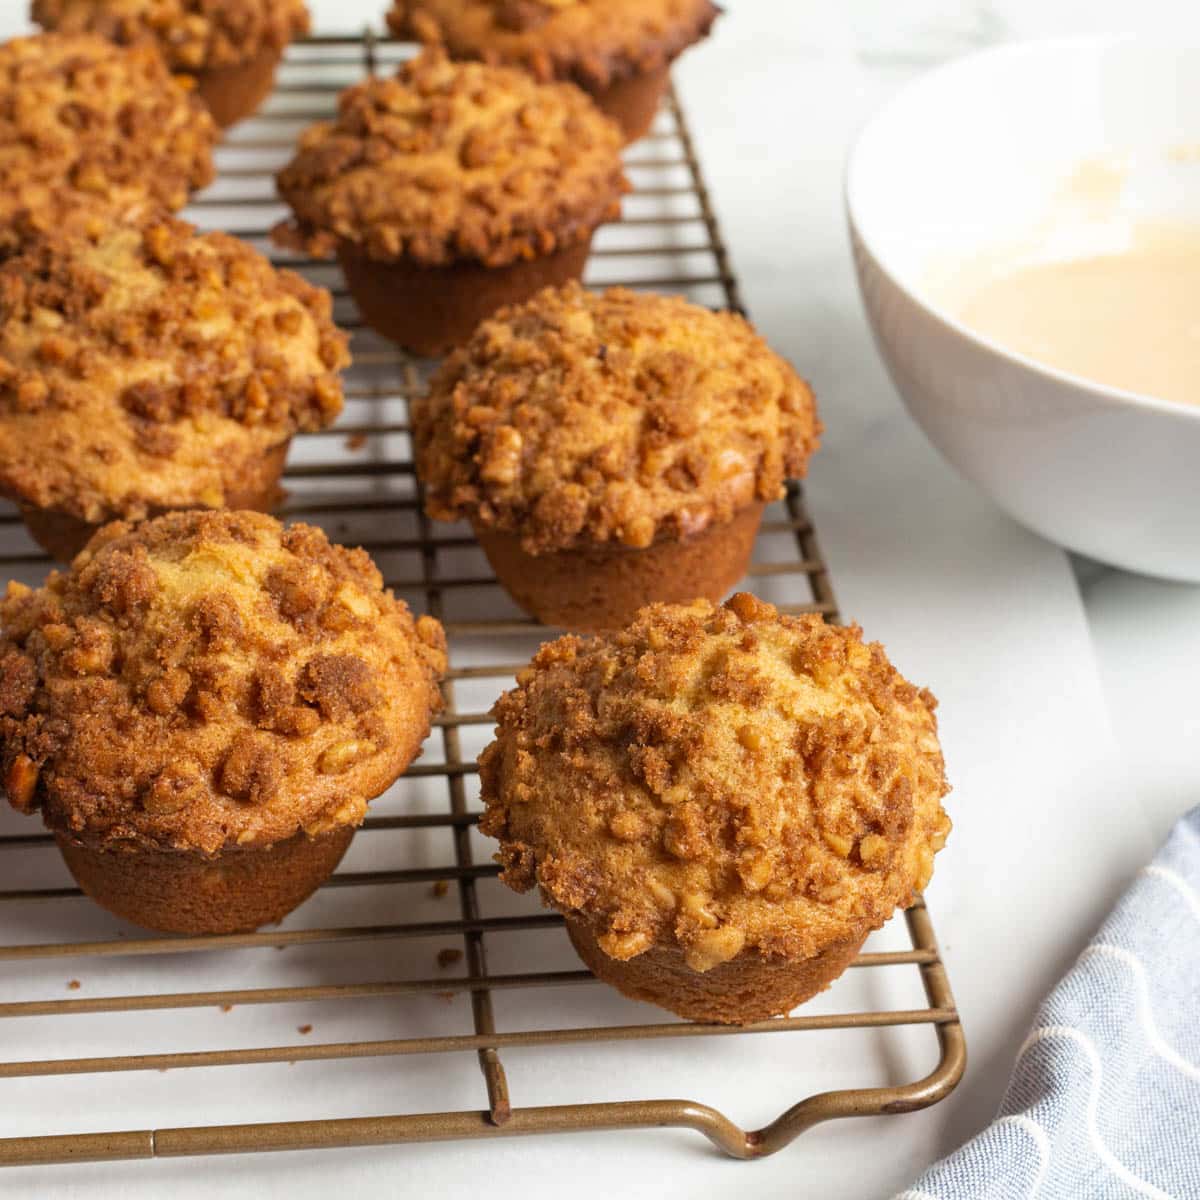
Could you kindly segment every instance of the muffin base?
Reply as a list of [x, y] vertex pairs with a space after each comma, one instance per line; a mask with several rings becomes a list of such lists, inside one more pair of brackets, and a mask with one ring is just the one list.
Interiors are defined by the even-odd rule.
[[64, 834], [56, 837], [67, 866], [83, 891], [103, 908], [137, 925], [160, 932], [190, 934], [221, 934], [251, 931], [263, 925], [278, 922], [312, 894], [332, 874], [353, 838], [355, 829], [349, 825], [311, 839], [302, 833], [268, 848], [230, 848], [211, 858], [199, 852], [140, 850], [121, 851], [96, 849], [73, 843]]
[[696, 972], [685, 964], [683, 951], [677, 947], [655, 947], [628, 961], [614, 960], [599, 947], [589, 923], [567, 917], [567, 931], [579, 956], [596, 977], [632, 999], [649, 1002], [691, 1021], [744, 1025], [790, 1013], [795, 1007], [828, 988], [858, 955], [866, 935], [835, 943], [812, 958], [798, 961], [765, 958], [745, 951], [706, 972]]
[[503, 306], [524, 301], [543, 289], [581, 279], [592, 241], [590, 233], [584, 240], [544, 256], [495, 268], [468, 261], [440, 267], [372, 260], [343, 244], [337, 254], [350, 292], [366, 324], [390, 340], [421, 356], [439, 355], [468, 339], [479, 323]]
[[276, 69], [281, 57], [280, 51], [268, 49], [244, 63], [202, 70], [193, 74], [197, 95], [208, 109], [217, 125], [224, 129], [255, 113], [273, 89]]
[[644, 606], [653, 602], [688, 602], [702, 598], [718, 601], [745, 575], [765, 506], [762, 502], [745, 507], [726, 524], [716, 525], [695, 536], [681, 540], [665, 539], [643, 549], [610, 546], [556, 551], [534, 556], [524, 550], [517, 535], [475, 525], [475, 534], [498, 579], [519, 606], [542, 623], [576, 631], [592, 632], [622, 628]]
[[[20, 512], [30, 535], [53, 559], [68, 563], [85, 547], [97, 530], [109, 521], [121, 519], [119, 514], [114, 514], [99, 522], [89, 522], [65, 512], [20, 503]], [[269, 512], [279, 504], [282, 494], [279, 484], [290, 444], [289, 438], [243, 470], [240, 477], [227, 491], [226, 508]], [[153, 506], [147, 516], [156, 516], [171, 510], [165, 507]]]
[[671, 68], [665, 65], [655, 70], [641, 73], [617, 81], [604, 88], [588, 89], [598, 107], [621, 126], [627, 144], [634, 142], [649, 132], [669, 85]]

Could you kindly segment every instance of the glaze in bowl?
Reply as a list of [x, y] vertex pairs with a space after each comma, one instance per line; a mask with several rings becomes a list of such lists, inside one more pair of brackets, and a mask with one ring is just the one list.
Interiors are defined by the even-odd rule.
[[[1033, 228], [1082, 161], [1151, 155], [1200, 146], [1200, 47], [1119, 37], [1085, 37], [1011, 44], [967, 57], [926, 75], [899, 93], [863, 129], [849, 158], [846, 203], [854, 258], [863, 301], [879, 350], [903, 399], [934, 445], [957, 468], [1021, 523], [1065, 547], [1131, 571], [1200, 583], [1200, 405], [1170, 402], [1106, 386], [1043, 365], [973, 332], [940, 305], [930, 281], [934, 264], [973, 257], [1020, 238]], [[1183, 188], [1171, 218], [1200, 222], [1200, 201], [1189, 209]]]

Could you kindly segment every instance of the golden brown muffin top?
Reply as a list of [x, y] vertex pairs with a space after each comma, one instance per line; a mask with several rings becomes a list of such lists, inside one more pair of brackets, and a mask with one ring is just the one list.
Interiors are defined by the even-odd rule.
[[589, 88], [603, 88], [617, 80], [664, 67], [690, 45], [706, 36], [721, 10], [709, 0], [395, 0], [387, 21], [396, 35], [444, 45], [455, 58], [477, 58], [521, 67], [543, 80], [557, 78], [574, 80]]
[[47, 826], [93, 846], [131, 846], [216, 852], [228, 845], [270, 845], [303, 830], [311, 835], [362, 821], [368, 801], [389, 787], [416, 754], [441, 703], [436, 682], [445, 669], [445, 640], [440, 624], [428, 616], [417, 619], [387, 590], [366, 551], [331, 545], [321, 530], [300, 524], [286, 529], [263, 513], [172, 513], [135, 527], [115, 522], [99, 532], [66, 573], [53, 573], [41, 590], [11, 583], [0, 605], [0, 764], [6, 798], [21, 812], [41, 808]]
[[169, 65], [176, 70], [193, 71], [243, 64], [263, 53], [281, 52], [292, 39], [309, 32], [309, 16], [303, 0], [33, 0], [31, 16], [43, 28], [72, 34], [93, 33], [124, 45], [148, 41], [156, 45]]
[[484, 832], [499, 838], [503, 880], [520, 892], [539, 885], [547, 904], [592, 922], [603, 951], [626, 961], [656, 945], [678, 945], [692, 969], [706, 971], [744, 950], [799, 960], [878, 926], [928, 882], [951, 825], [939, 801], [947, 792], [931, 696], [902, 679], [878, 644], [864, 644], [859, 629], [831, 627], [815, 616], [790, 618], [743, 592], [719, 608], [708, 603], [648, 606], [623, 632], [586, 639], [569, 636], [544, 646], [495, 708], [497, 738], [481, 757]]
[[72, 208], [123, 210], [149, 200], [177, 210], [187, 202], [189, 193], [213, 179], [212, 151], [219, 133], [210, 115], [184, 82], [172, 77], [155, 48], [146, 45], [122, 48], [94, 35], [43, 34], [0, 43], [0, 227], [11, 221], [22, 209], [29, 209], [48, 226], [56, 226]]
[[597, 225], [618, 215], [620, 197], [627, 188], [621, 161], [622, 134], [581, 92], [567, 84], [541, 85], [520, 71], [476, 63], [456, 64], [432, 52], [404, 64], [394, 78], [374, 77], [342, 93], [336, 121], [317, 123], [302, 135], [296, 157], [277, 177], [279, 192], [292, 208], [296, 219], [276, 231], [283, 241], [327, 255], [344, 242], [374, 260], [441, 265], [465, 259], [496, 267], [547, 254], [588, 237]]
[[0, 491], [14, 499], [97, 521], [114, 514], [136, 520], [153, 507], [220, 506], [239, 471], [299, 430], [315, 430], [333, 422], [343, 406], [338, 370], [349, 361], [345, 337], [332, 325], [330, 296], [290, 271], [279, 270], [250, 246], [224, 233], [199, 234], [187, 223], [158, 213], [129, 226], [97, 221], [89, 232], [69, 231], [27, 237], [22, 252], [0, 265]]
[[470, 517], [476, 524], [518, 534], [530, 554], [601, 542], [643, 548], [662, 536], [689, 536], [727, 520], [751, 502], [777, 500], [787, 478], [802, 476], [820, 434], [809, 386], [737, 315], [710, 311], [680, 299], [614, 289], [597, 296], [574, 283], [499, 312], [446, 360], [413, 411], [418, 467], [431, 517], [448, 520]]

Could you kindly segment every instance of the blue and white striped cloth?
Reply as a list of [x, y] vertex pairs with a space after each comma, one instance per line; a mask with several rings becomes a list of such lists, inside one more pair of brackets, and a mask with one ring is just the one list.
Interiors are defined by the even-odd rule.
[[1136, 1197], [1200, 1199], [1200, 811], [1199, 807], [1180, 820], [1162, 850], [1137, 879], [1068, 974], [1041, 1007], [1033, 1030], [1019, 1051], [1014, 1074], [998, 1118], [976, 1138], [934, 1166], [896, 1200], [1075, 1200], [1115, 1200]]

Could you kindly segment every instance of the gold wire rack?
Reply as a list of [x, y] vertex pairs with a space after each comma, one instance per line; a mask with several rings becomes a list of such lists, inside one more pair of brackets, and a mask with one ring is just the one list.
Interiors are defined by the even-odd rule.
[[[341, 871], [283, 927], [244, 935], [181, 938], [147, 937], [94, 909], [64, 877], [50, 837], [0, 817], [0, 1113], [13, 1113], [21, 1084], [61, 1085], [61, 1112], [74, 1112], [67, 1076], [116, 1081], [128, 1072], [172, 1071], [174, 1104], [198, 1068], [241, 1068], [317, 1062], [411, 1064], [416, 1056], [477, 1056], [487, 1095], [482, 1107], [403, 1113], [0, 1137], [0, 1166], [370, 1145], [559, 1132], [678, 1127], [700, 1131], [729, 1156], [748, 1159], [773, 1154], [819, 1121], [914, 1111], [948, 1096], [965, 1068], [965, 1042], [929, 914], [922, 900], [905, 914], [907, 947], [860, 954], [856, 972], [905, 967], [918, 973], [923, 1005], [904, 1009], [810, 1012], [741, 1029], [683, 1022], [616, 997], [606, 1016], [563, 1027], [553, 996], [596, 985], [589, 973], [561, 954], [561, 919], [498, 887], [488, 847], [477, 834], [474, 752], [487, 738], [489, 705], [545, 634], [510, 606], [464, 527], [433, 527], [421, 512], [407, 436], [405, 401], [429, 364], [414, 362], [363, 328], [333, 267], [272, 251], [334, 292], [340, 324], [353, 331], [355, 356], [344, 417], [335, 430], [298, 441], [286, 478], [291, 493], [283, 514], [323, 524], [335, 537], [370, 549], [397, 594], [444, 621], [452, 647], [444, 709], [421, 760], [373, 810]], [[903, 1085], [853, 1087], [801, 1097], [763, 1128], [748, 1132], [714, 1107], [686, 1100], [646, 1099], [522, 1106], [510, 1093], [503, 1051], [577, 1052], [588, 1044], [744, 1038], [928, 1026], [938, 1054], [932, 1071]], [[672, 91], [651, 134], [629, 152], [634, 188], [622, 220], [600, 232], [587, 281], [682, 292], [698, 302], [741, 310], [743, 306], [683, 112]], [[337, 92], [367, 71], [387, 69], [411, 50], [368, 34], [363, 37], [317, 37], [291, 48], [270, 105], [231, 134], [219, 153], [219, 181], [188, 212], [201, 225], [226, 228], [268, 250], [267, 229], [280, 214], [271, 180], [305, 123], [329, 115]], [[347, 1023], [370, 1002], [420, 1007], [401, 1037], [295, 1042], [312, 1027], [287, 1024], [289, 1037], [218, 1049], [165, 1047], [129, 1054], [129, 1034], [89, 1037], [71, 1022], [161, 1014], [182, 1021], [197, 1011], [337, 1009]], [[769, 510], [749, 576], [753, 589], [790, 611], [840, 614], [799, 486]], [[7, 576], [38, 582], [49, 566], [27, 539], [13, 509], [0, 510], [0, 565]], [[395, 979], [390, 954], [441, 940], [438, 973]], [[337, 895], [369, 898], [370, 913], [429, 919], [338, 923]], [[81, 973], [98, 970], [100, 994], [51, 994], [62, 986], [60, 962]], [[321, 972], [273, 970], [284, 949], [322, 951]], [[469, 999], [469, 1023], [456, 1030], [430, 1004], [434, 997]], [[496, 997], [528, 995], [522, 1019], [506, 1029], [496, 1016]], [[517, 934], [520, 947], [489, 967], [499, 936]], [[374, 1112], [372, 1092], [339, 1111]], [[457, 915], [438, 914], [457, 892]], [[434, 1075], [426, 1096], [441, 1099]], [[167, 984], [146, 990], [146, 975]], [[358, 854], [367, 869], [347, 870]]]

